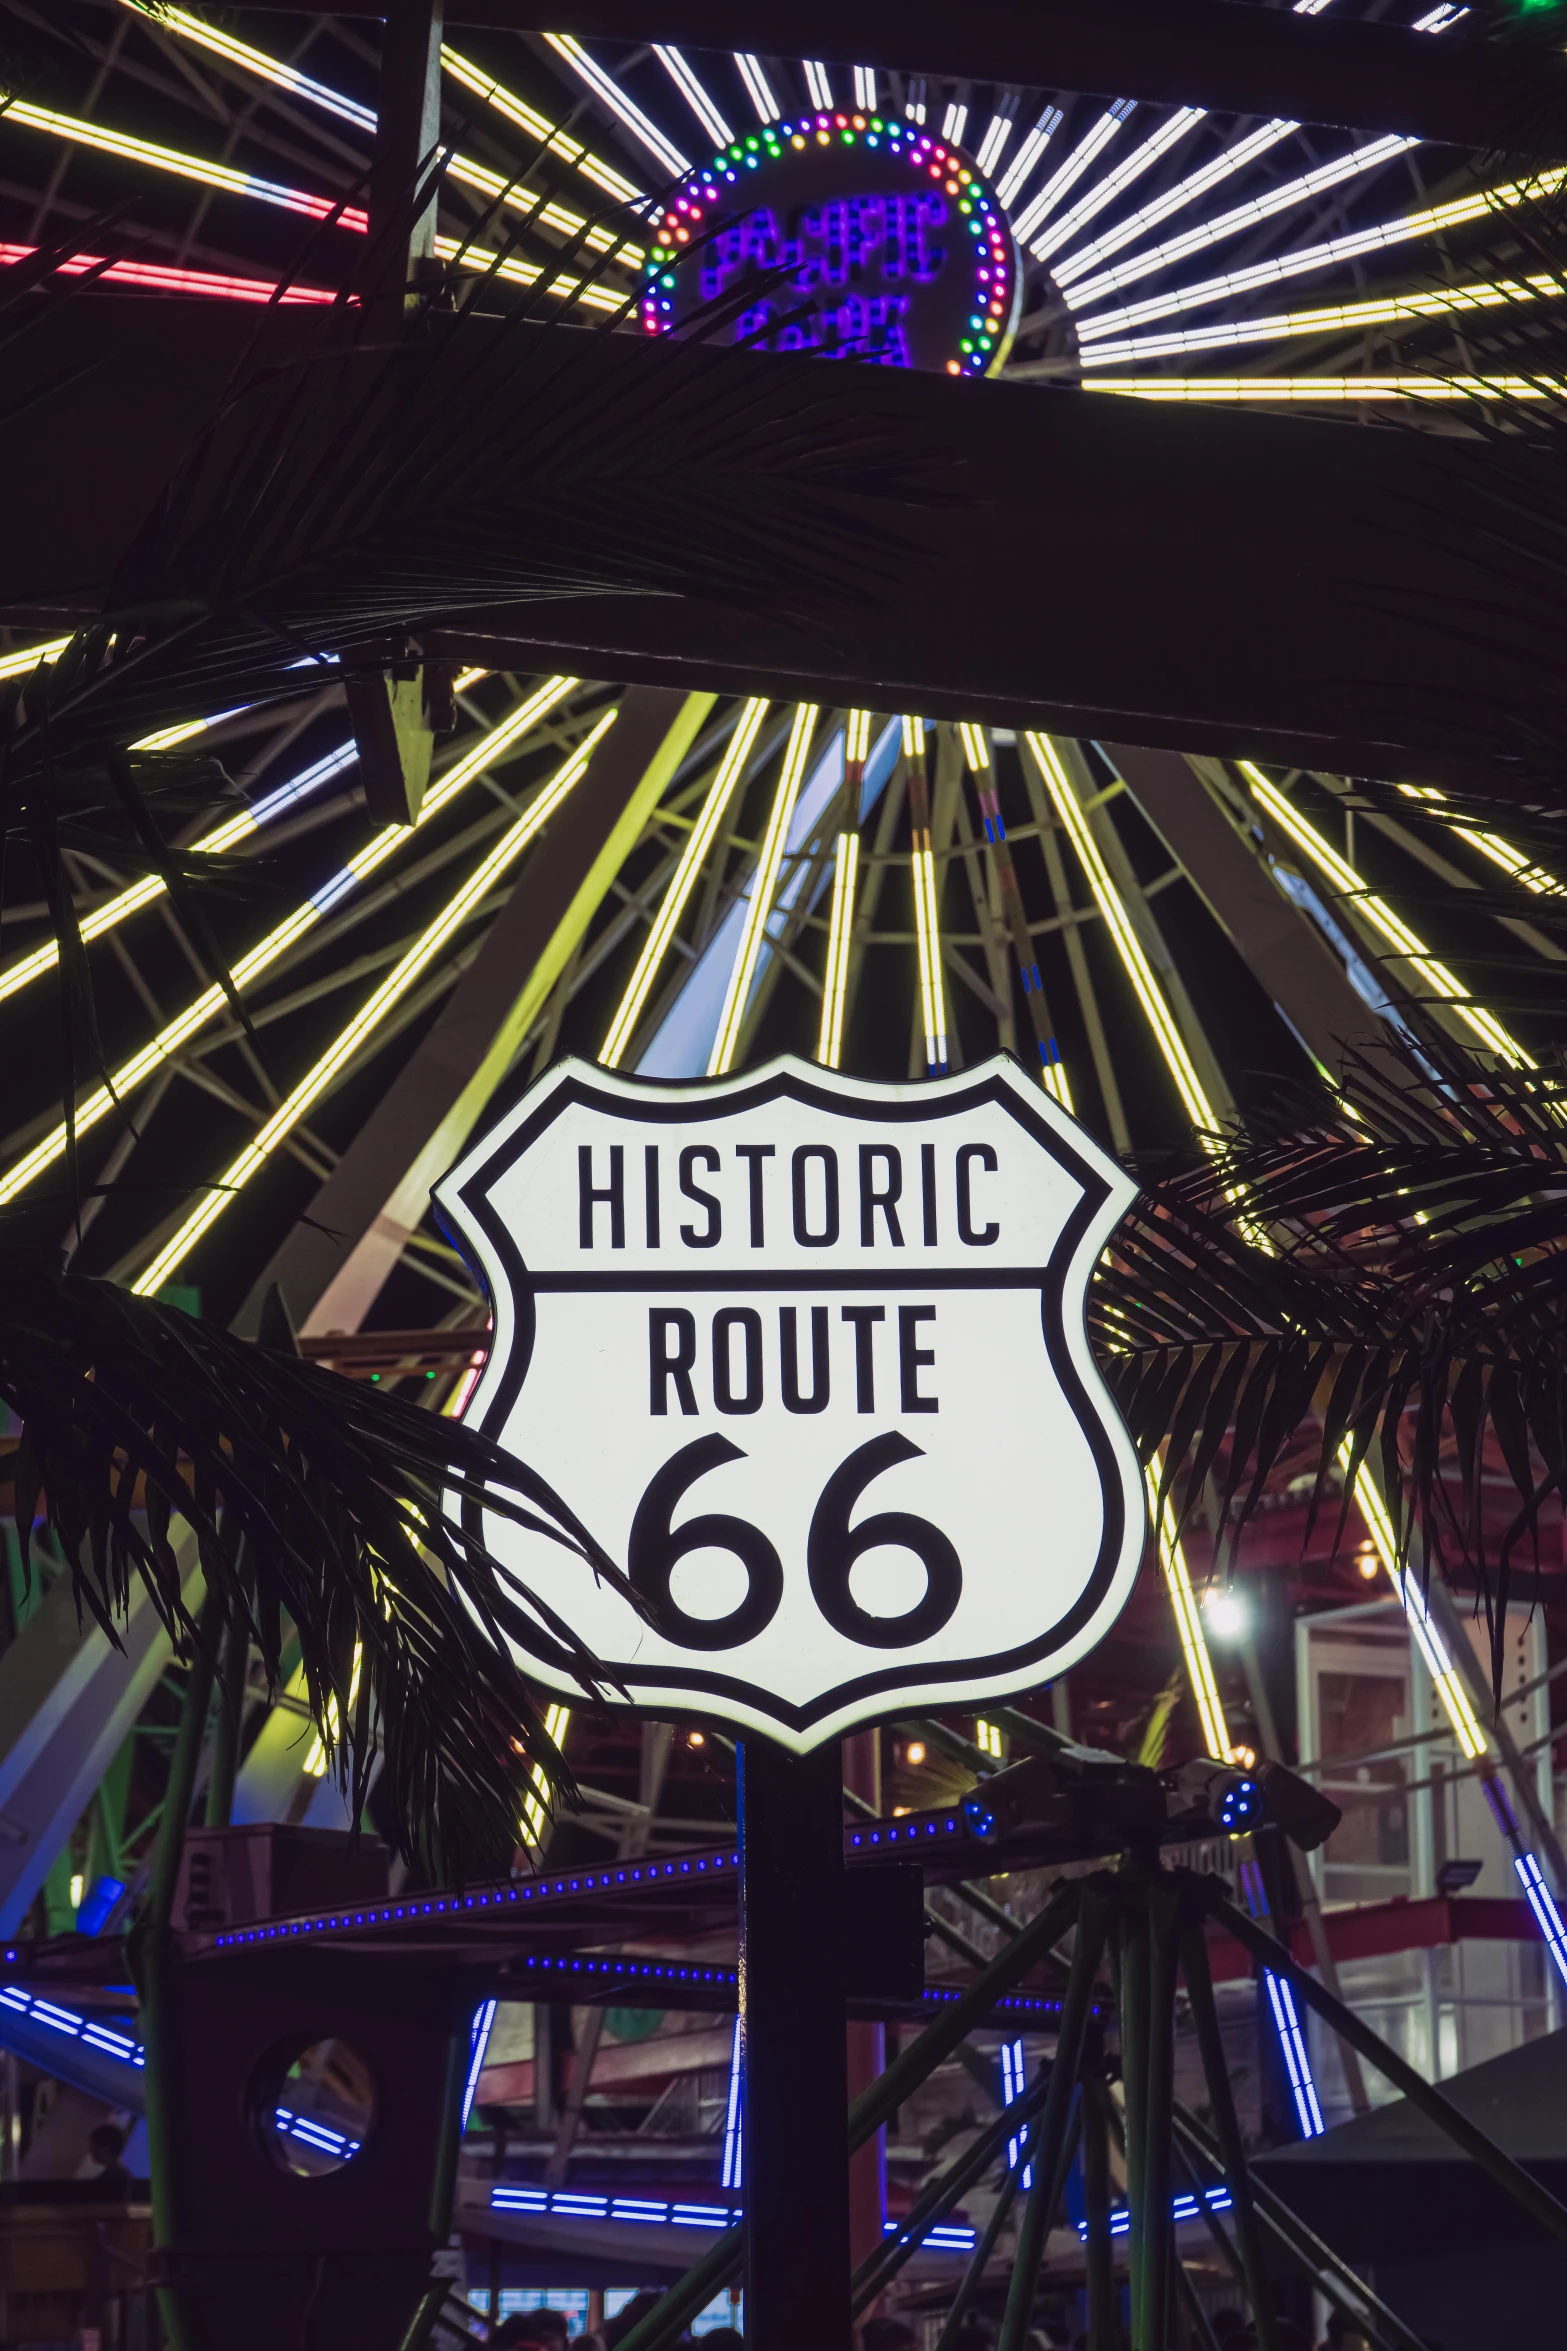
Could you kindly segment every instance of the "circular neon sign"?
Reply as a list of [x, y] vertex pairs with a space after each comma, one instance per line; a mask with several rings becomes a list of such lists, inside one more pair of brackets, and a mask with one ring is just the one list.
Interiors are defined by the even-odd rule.
[[1004, 212], [973, 160], [909, 123], [862, 113], [822, 112], [797, 121], [773, 123], [734, 143], [686, 180], [655, 217], [640, 308], [645, 331], [665, 334], [708, 316], [715, 340], [977, 377], [1000, 367], [1015, 331], [1020, 279], [1016, 250]]

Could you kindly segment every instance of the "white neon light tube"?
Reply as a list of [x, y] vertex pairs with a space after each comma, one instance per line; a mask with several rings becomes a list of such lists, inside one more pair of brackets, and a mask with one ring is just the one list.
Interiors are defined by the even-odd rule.
[[1062, 108], [1051, 105], [1046, 107], [1024, 140], [997, 186], [997, 199], [1008, 212], [1064, 118]]
[[955, 145], [961, 145], [967, 125], [968, 109], [965, 104], [954, 101], [948, 105], [942, 124], [942, 136]]
[[[379, 830], [352, 859], [233, 965], [230, 978], [239, 990], [257, 978], [390, 857], [397, 853], [431, 817], [579, 681], [560, 677], [550, 679], [431, 785], [414, 826], [390, 825]], [[86, 1132], [227, 1007], [223, 991], [214, 983], [115, 1071], [109, 1085], [98, 1087], [77, 1106], [76, 1133]], [[0, 1178], [0, 1205], [14, 1198], [65, 1153], [66, 1129], [61, 1121]]]
[[772, 906], [779, 868], [818, 713], [816, 705], [799, 704], [796, 711], [766, 833], [752, 885], [751, 895], [707, 1069], [708, 1076], [727, 1074], [733, 1060], [766, 925]]
[[1237, 762], [1258, 801], [1294, 843], [1316, 864], [1341, 893], [1354, 896], [1356, 909], [1437, 996], [1452, 999], [1450, 1010], [1491, 1050], [1515, 1069], [1533, 1069], [1537, 1063], [1490, 1012], [1475, 1002], [1450, 968], [1430, 955], [1424, 943], [1365, 882], [1251, 761]]
[[1134, 102], [1117, 100], [1100, 117], [1013, 222], [1014, 232], [1020, 242], [1026, 242], [1114, 137], [1134, 110]]
[[751, 53], [735, 52], [734, 60], [758, 117], [764, 124], [780, 118], [780, 111], [760, 60]]
[[[874, 67], [856, 65], [853, 69], [853, 77], [856, 107], [865, 111], [874, 111], [877, 102], [876, 76]], [[948, 134], [958, 139], [961, 133]]]
[[1079, 229], [1130, 186], [1207, 115], [1205, 108], [1183, 107], [1171, 114], [1141, 145], [1098, 181], [1030, 247], [1036, 259], [1044, 261], [1067, 244]]
[[1048, 737], [1029, 731], [1025, 738], [1038, 763], [1060, 821], [1072, 841], [1092, 893], [1144, 1011], [1188, 1116], [1195, 1126], [1212, 1133], [1220, 1123], [1206, 1094], [1163, 993], [1091, 832], [1088, 822]]
[[707, 855], [743, 774], [768, 706], [766, 697], [747, 700], [675, 871], [599, 1055], [600, 1064], [613, 1069], [619, 1067]]
[[1077, 284], [1064, 298], [1074, 310], [1090, 305], [1154, 272], [1174, 266], [1297, 205], [1395, 159], [1421, 143], [1412, 137], [1388, 135], [1339, 157], [1189, 229]]
[[1223, 151], [1140, 209], [1064, 259], [1051, 274], [1061, 287], [1084, 275], [1091, 267], [1207, 194], [1235, 172], [1246, 167], [1300, 126], [1291, 120], [1273, 119]]
[[663, 135], [573, 36], [546, 33], [542, 36], [553, 51], [568, 65], [654, 159], [667, 177], [682, 177], [692, 168], [689, 159]]
[[732, 143], [734, 132], [698, 78], [681, 50], [674, 46], [654, 42], [652, 48], [704, 130], [718, 147]]
[[[1528, 197], [1554, 194], [1567, 178], [1567, 170], [1556, 166], [1527, 183], [1510, 183], [1303, 248], [1081, 321], [1078, 327], [1079, 341], [1096, 341], [1105, 336], [1309, 272], [1485, 218], [1500, 209], [1518, 205]], [[1075, 305], [1090, 298], [1081, 286], [1065, 297]]]
[[472, 915], [579, 780], [617, 713], [611, 708], [484, 857], [472, 873], [256, 1134], [131, 1286], [139, 1296], [154, 1293], [169, 1280], [191, 1250], [378, 1027], [460, 927]]
[[998, 112], [993, 114], [976, 154], [976, 160], [979, 170], [988, 177], [993, 175], [1014, 127], [1014, 118], [1010, 113]]

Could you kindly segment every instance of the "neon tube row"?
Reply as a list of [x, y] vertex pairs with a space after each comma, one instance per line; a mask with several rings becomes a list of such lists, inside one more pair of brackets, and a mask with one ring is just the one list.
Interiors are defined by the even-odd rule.
[[[242, 990], [307, 935], [328, 912], [355, 892], [371, 873], [399, 852], [429, 820], [579, 681], [561, 677], [549, 679], [431, 786], [414, 826], [390, 825], [378, 831], [354, 857], [232, 966], [231, 977]], [[110, 1084], [96, 1089], [77, 1106], [76, 1131], [86, 1132], [226, 1008], [224, 993], [216, 985], [209, 987], [114, 1072]], [[60, 1158], [65, 1150], [66, 1130], [61, 1121], [0, 1177], [0, 1204], [14, 1198]]]

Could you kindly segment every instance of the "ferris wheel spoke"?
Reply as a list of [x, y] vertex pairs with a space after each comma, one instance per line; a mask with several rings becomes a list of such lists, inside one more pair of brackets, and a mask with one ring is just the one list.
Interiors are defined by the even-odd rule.
[[797, 704], [767, 828], [752, 880], [734, 960], [708, 1064], [707, 1075], [725, 1075], [733, 1063], [777, 886], [778, 874], [818, 715], [817, 705]]
[[1099, 156], [1135, 111], [1136, 101], [1117, 99], [1097, 119], [1088, 132], [1012, 222], [1014, 233], [1020, 243], [1027, 241]]
[[1175, 110], [1134, 150], [1092, 186], [1029, 247], [1036, 260], [1044, 261], [1070, 242], [1080, 229], [1132, 185], [1207, 116], [1205, 109], [1189, 107]]
[[[1458, 198], [1276, 257], [1076, 322], [1079, 343], [1092, 343], [1122, 330], [1330, 266], [1459, 227], [1557, 192], [1567, 179], [1567, 168], [1553, 167], [1529, 181], [1508, 183], [1489, 190], [1476, 190]], [[1064, 298], [1074, 310], [1090, 301], [1090, 285], [1064, 289]]]
[[1248, 167], [1301, 127], [1292, 121], [1274, 118], [1231, 145], [1157, 197], [1055, 264], [1051, 275], [1058, 286], [1065, 286], [1146, 232], [1201, 199], [1236, 172]]
[[[392, 824], [378, 830], [358, 853], [231, 966], [232, 983], [242, 991], [274, 965], [387, 860], [399, 854], [420, 828], [503, 753], [514, 749], [529, 727], [580, 681], [560, 677], [549, 679], [432, 784], [413, 826]], [[228, 1000], [215, 984], [205, 990], [75, 1107], [74, 1128], [78, 1136], [100, 1122], [114, 1106], [146, 1082], [171, 1056], [220, 1016]], [[0, 1177], [0, 1204], [15, 1198], [64, 1155], [69, 1132], [63, 1120], [53, 1126]]]
[[1052, 739], [1030, 731], [1022, 737], [1116, 949], [1191, 1125], [1206, 1133], [1217, 1132], [1221, 1121], [1213, 1099], [1197, 1073], [1193, 1056], [1109, 868]]
[[612, 708], [535, 796], [531, 804], [496, 843], [330, 1045], [130, 1286], [139, 1295], [160, 1288], [313, 1104], [373, 1038], [459, 928], [473, 916], [588, 768], [594, 750], [613, 724], [616, 714]]
[[751, 698], [739, 710], [735, 728], [636, 965], [598, 1057], [602, 1066], [618, 1069], [639, 1022], [645, 1004], [735, 791], [746, 775], [751, 752], [769, 706], [766, 698]]
[[[1567, 294], [1567, 281], [1549, 273], [1536, 273], [1522, 279], [1476, 280], [1466, 285], [1426, 289], [1310, 308], [1305, 310], [1229, 320], [1087, 346], [1080, 356], [1084, 369], [1124, 364], [1127, 360], [1175, 356], [1255, 342], [1293, 339], [1319, 334], [1359, 332], [1369, 327], [1530, 303]], [[1011, 376], [1027, 376], [1027, 366], [1007, 371]]]
[[[1156, 272], [1173, 267], [1280, 214], [1397, 159], [1421, 143], [1413, 138], [1386, 135], [1294, 178], [1080, 282], [1061, 277], [1063, 299], [1076, 312]], [[1282, 259], [1291, 263], [1299, 257], [1290, 254]]]

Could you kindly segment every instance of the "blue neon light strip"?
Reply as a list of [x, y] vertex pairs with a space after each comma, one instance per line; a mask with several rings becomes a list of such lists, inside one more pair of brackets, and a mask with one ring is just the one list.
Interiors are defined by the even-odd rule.
[[[137, 2069], [145, 2068], [144, 2054], [139, 2044], [129, 2036], [26, 1992], [19, 1985], [0, 1986], [0, 2003], [33, 2022], [47, 2027]], [[6, 1957], [14, 1961], [18, 1953], [8, 1950]]]
[[[1004, 2105], [1010, 2107], [1023, 2093], [1026, 2083], [1024, 2043], [1019, 2039], [1002, 2045], [1001, 2054]], [[1008, 2169], [1016, 2169], [1022, 2142], [1015, 2136], [1008, 2140]], [[1023, 2170], [1021, 2185], [1026, 2191], [1032, 2184], [1032, 2165], [1026, 2165]]]
[[1533, 1853], [1524, 1848], [1515, 1854], [1514, 1867], [1529, 1905], [1560, 1974], [1567, 1982], [1567, 1930]]
[[463, 2101], [461, 2129], [466, 2130], [497, 2010], [497, 2000], [490, 1998], [481, 2004], [474, 2017], [471, 2028], [470, 2060]]
[[739, 2021], [737, 2016], [733, 2039], [725, 2128], [721, 2183], [726, 2191], [737, 2192], [743, 2183], [742, 2078], [741, 2043]]
[[[725, 2229], [742, 2217], [742, 2206], [663, 2201], [504, 2183], [491, 2188], [491, 2210], [596, 2220], [623, 2221], [640, 2224]], [[924, 2231], [918, 2241], [937, 2250], [972, 2251], [978, 2237], [974, 2228], [937, 2223]], [[897, 2223], [884, 2222], [884, 2236], [894, 2238], [900, 2234]]]
[[1323, 2135], [1326, 2129], [1312, 2075], [1302, 2029], [1289, 1981], [1265, 1969], [1264, 1979], [1288, 2073], [1292, 2094], [1303, 2138]]
[[683, 1876], [721, 1877], [738, 1871], [739, 1851], [723, 1849], [668, 1862], [583, 1872], [576, 1876], [537, 1881], [510, 1882], [471, 1893], [281, 1920], [213, 1937], [213, 1948], [228, 1948], [376, 1925], [415, 1922], [428, 1917], [454, 1917], [487, 1910], [501, 1910], [637, 1885], [666, 1884]]
[[308, 2117], [299, 2115], [279, 2104], [274, 2110], [274, 2121], [281, 2135], [293, 2137], [323, 2152], [344, 2161], [358, 2152], [362, 2143]]
[[[456, 1918], [470, 1913], [511, 1909], [636, 1886], [664, 1886], [686, 1877], [724, 1878], [739, 1872], [739, 1850], [722, 1848], [669, 1860], [533, 1881], [509, 1881], [470, 1893], [275, 1921], [212, 1937], [212, 1948], [230, 1948], [387, 1924], [415, 1923], [433, 1917]], [[874, 1829], [857, 1829], [846, 1835], [846, 1849], [853, 1851], [899, 1847], [966, 1836], [966, 1825], [958, 1812], [884, 1823]]]
[[[1172, 2220], [1178, 2224], [1200, 2217], [1201, 2208], [1195, 2196], [1188, 2194], [1175, 2197], [1172, 2202]], [[1223, 2212], [1231, 2209], [1233, 2200], [1227, 2187], [1220, 2185], [1204, 2191], [1203, 2201], [1211, 2212]], [[1128, 2207], [1112, 2209], [1110, 2216], [1110, 2233], [1113, 2238], [1129, 2234], [1131, 2217]], [[1088, 2235], [1087, 2221], [1077, 2223], [1079, 2238], [1086, 2243]]]

